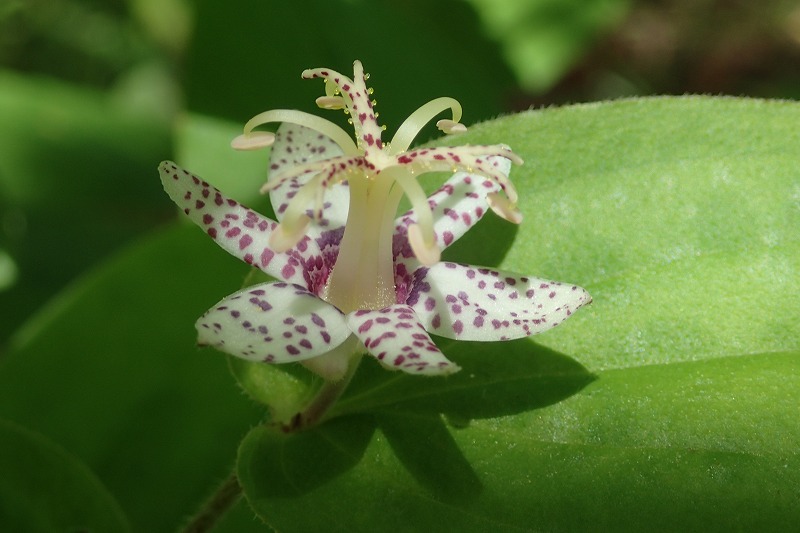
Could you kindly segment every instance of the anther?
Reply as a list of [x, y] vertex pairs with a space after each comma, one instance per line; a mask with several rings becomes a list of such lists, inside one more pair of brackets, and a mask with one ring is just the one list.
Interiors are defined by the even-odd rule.
[[304, 236], [311, 220], [307, 215], [301, 215], [288, 231], [285, 222], [277, 225], [269, 237], [269, 244], [271, 249], [279, 253], [287, 251], [296, 245]]
[[254, 131], [249, 133], [240, 135], [233, 139], [230, 144], [233, 149], [243, 151], [256, 150], [271, 146], [275, 140], [275, 134], [271, 132], [258, 131]]
[[441, 251], [435, 242], [426, 243], [422, 233], [422, 229], [419, 224], [410, 224], [407, 229], [408, 240], [414, 254], [421, 263], [426, 266], [431, 266], [437, 263], [441, 256]]
[[498, 216], [514, 224], [520, 224], [523, 217], [516, 205], [510, 202], [509, 199], [495, 192], [493, 193], [489, 193], [486, 198], [489, 206]]
[[317, 106], [323, 109], [328, 109], [332, 110], [345, 108], [344, 101], [341, 97], [333, 96], [324, 96], [316, 98], [316, 102]]
[[467, 131], [467, 127], [462, 124], [448, 119], [442, 119], [437, 121], [436, 125], [438, 129], [446, 134], [463, 133]]

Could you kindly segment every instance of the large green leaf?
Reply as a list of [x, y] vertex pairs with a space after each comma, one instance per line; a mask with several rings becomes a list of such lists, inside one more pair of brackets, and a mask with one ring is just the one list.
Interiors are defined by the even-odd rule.
[[[249, 477], [244, 491], [260, 516], [278, 530], [376, 531], [376, 524], [391, 524], [391, 530], [454, 529], [469, 531], [586, 530], [787, 529], [799, 519], [800, 432], [794, 420], [800, 393], [800, 302], [791, 296], [798, 293], [800, 172], [798, 168], [800, 106], [785, 102], [688, 97], [635, 100], [530, 112], [475, 126], [461, 142], [508, 142], [528, 163], [511, 174], [519, 189], [525, 221], [499, 264], [501, 268], [579, 283], [594, 295], [594, 304], [557, 329], [537, 337], [538, 346], [526, 340], [508, 344], [442, 343], [448, 355], [465, 367], [463, 373], [443, 379], [418, 380], [381, 371], [367, 362], [337, 408], [339, 413], [372, 412], [375, 422], [350, 416], [339, 420], [357, 432], [375, 423], [380, 430], [356, 466], [296, 498], [270, 496], [265, 487], [277, 479]], [[270, 456], [252, 433], [240, 451], [240, 472], [258, 462], [262, 471], [296, 469], [291, 456]], [[459, 429], [447, 431], [438, 415], [443, 412]], [[471, 254], [468, 234], [462, 247], [465, 257]]]
[[[800, 396], [800, 352], [741, 357], [610, 371], [574, 397], [552, 408], [472, 423], [469, 428], [448, 432], [435, 431], [435, 419], [409, 413], [394, 416], [418, 417], [403, 424], [380, 424], [383, 435], [374, 438], [360, 463], [346, 474], [300, 498], [262, 498], [262, 488], [281, 479], [248, 479], [248, 496], [267, 522], [280, 531], [392, 531], [447, 530], [470, 531], [590, 531], [787, 530], [797, 523], [800, 474], [796, 409]], [[314, 513], [301, 512], [312, 506]]]
[[593, 370], [742, 354], [797, 349], [800, 330], [800, 301], [789, 296], [800, 292], [800, 231], [800, 176], [797, 159], [800, 137], [796, 124], [800, 111], [795, 103], [725, 98], [688, 97], [641, 99], [530, 112], [473, 129], [477, 138], [503, 138], [528, 162], [514, 173], [526, 219], [502, 266], [506, 268], [576, 282], [590, 289], [595, 302], [563, 327], [536, 340], [572, 356]]
[[[0, 362], [0, 415], [44, 434], [85, 462], [114, 494], [127, 513], [136, 531], [171, 531], [192, 513], [216, 482], [230, 472], [235, 460], [236, 446], [252, 424], [258, 421], [262, 412], [238, 392], [228, 370], [225, 357], [210, 351], [197, 353], [193, 321], [221, 296], [239, 286], [247, 269], [220, 250], [195, 227], [178, 227], [144, 242], [121, 255], [55, 300], [17, 335], [12, 349]], [[158, 179], [153, 165], [152, 180]]]
[[102, 485], [83, 464], [41, 436], [4, 421], [0, 421], [0, 527], [3, 531], [38, 532], [47, 533], [55, 531], [86, 531], [116, 533], [129, 531], [129, 525], [118, 505]]

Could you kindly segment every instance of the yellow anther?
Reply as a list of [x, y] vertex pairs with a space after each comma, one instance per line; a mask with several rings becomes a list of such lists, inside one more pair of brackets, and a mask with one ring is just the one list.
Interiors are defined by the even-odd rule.
[[255, 150], [270, 146], [275, 142], [275, 136], [272, 132], [260, 131], [253, 131], [249, 133], [240, 135], [231, 141], [231, 146], [233, 149], [242, 151]]
[[464, 125], [452, 120], [446, 119], [442, 119], [437, 121], [436, 125], [438, 129], [446, 134], [461, 133], [465, 132], [468, 130]]
[[492, 210], [500, 217], [514, 224], [520, 224], [523, 217], [517, 206], [508, 199], [495, 192], [487, 194], [487, 202]]
[[340, 109], [344, 107], [344, 102], [341, 97], [333, 96], [324, 96], [316, 99], [317, 106], [323, 109], [328, 109], [332, 110], [336, 109]]

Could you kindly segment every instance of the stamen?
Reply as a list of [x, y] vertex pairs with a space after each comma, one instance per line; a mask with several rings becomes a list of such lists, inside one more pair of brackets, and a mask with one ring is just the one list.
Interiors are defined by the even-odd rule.
[[410, 224], [407, 230], [408, 240], [414, 254], [419, 261], [425, 266], [432, 266], [440, 260], [441, 252], [439, 248], [434, 242], [428, 243], [423, 235], [423, 230], [419, 224]]
[[440, 171], [445, 172], [459, 170], [484, 176], [499, 185], [511, 203], [515, 204], [518, 198], [516, 190], [507, 175], [495, 168], [489, 158], [493, 156], [503, 157], [515, 162], [521, 162], [520, 158], [503, 145], [491, 146], [466, 146], [416, 149], [394, 157], [397, 165], [406, 167], [408, 171], [419, 175], [427, 173]]
[[327, 79], [324, 79], [324, 84], [326, 96], [339, 96], [341, 93], [340, 87]]
[[275, 140], [275, 134], [271, 132], [259, 131], [253, 131], [238, 136], [231, 141], [231, 147], [236, 150], [245, 151], [256, 150], [271, 146]]
[[[347, 91], [343, 91], [341, 87], [343, 85], [352, 85], [353, 81], [348, 77], [343, 75], [338, 72], [325, 68], [316, 68], [312, 69], [306, 69], [301, 73], [301, 77], [305, 79], [324, 78], [325, 84], [326, 96], [332, 96], [341, 93], [343, 97], [347, 98]], [[335, 78], [338, 78], [338, 83]]]
[[460, 123], [452, 120], [442, 119], [437, 121], [436, 125], [439, 130], [446, 134], [463, 133], [467, 131], [467, 127]]
[[[268, 192], [279, 186], [288, 180], [295, 179], [313, 172], [318, 172], [327, 169], [332, 171], [331, 175], [352, 171], [352, 167], [358, 163], [358, 159], [353, 159], [347, 156], [337, 156], [331, 158], [319, 161], [314, 161], [297, 165], [275, 175], [266, 183], [260, 189], [261, 194]], [[340, 169], [342, 164], [345, 165], [344, 169]]]
[[489, 206], [498, 216], [514, 224], [520, 224], [522, 220], [523, 216], [514, 203], [510, 202], [508, 198], [502, 196], [495, 192], [488, 194], [486, 198]]
[[331, 138], [346, 154], [355, 155], [359, 153], [358, 149], [349, 134], [335, 124], [318, 116], [303, 112], [294, 110], [277, 109], [267, 111], [259, 114], [250, 119], [244, 126], [244, 134], [248, 135], [258, 126], [272, 122], [286, 122], [304, 126], [319, 132]]
[[395, 166], [384, 170], [378, 177], [384, 179], [392, 179], [400, 186], [412, 205], [414, 212], [417, 216], [417, 222], [408, 228], [408, 236], [411, 247], [418, 259], [424, 264], [429, 266], [437, 262], [440, 256], [440, 251], [435, 242], [435, 235], [433, 227], [433, 215], [425, 193], [423, 189], [407, 167]]
[[323, 109], [334, 110], [341, 109], [345, 107], [344, 99], [340, 96], [323, 96], [316, 99], [317, 106]]
[[394, 154], [406, 151], [409, 147], [422, 128], [438, 114], [449, 109], [452, 111], [452, 122], [457, 124], [460, 119], [462, 114], [462, 108], [458, 101], [452, 98], [446, 97], [441, 97], [430, 101], [419, 108], [410, 115], [400, 126], [391, 141], [392, 149], [389, 153]]
[[286, 219], [275, 227], [269, 238], [269, 245], [272, 250], [279, 253], [285, 252], [293, 247], [304, 237], [311, 220], [307, 215], [304, 214], [291, 221]]

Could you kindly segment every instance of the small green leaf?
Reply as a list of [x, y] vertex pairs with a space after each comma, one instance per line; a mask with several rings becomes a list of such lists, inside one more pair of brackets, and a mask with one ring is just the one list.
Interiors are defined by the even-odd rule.
[[33, 533], [47, 533], [55, 531], [73, 532], [84, 531], [116, 533], [130, 531], [130, 527], [118, 504], [103, 485], [86, 466], [63, 450], [43, 437], [0, 419], [0, 530]]
[[300, 365], [269, 365], [259, 362], [253, 362], [234, 357], [229, 357], [229, 366], [237, 382], [244, 392], [257, 402], [269, 408], [272, 421], [281, 422], [288, 422], [312, 397], [321, 380]]

